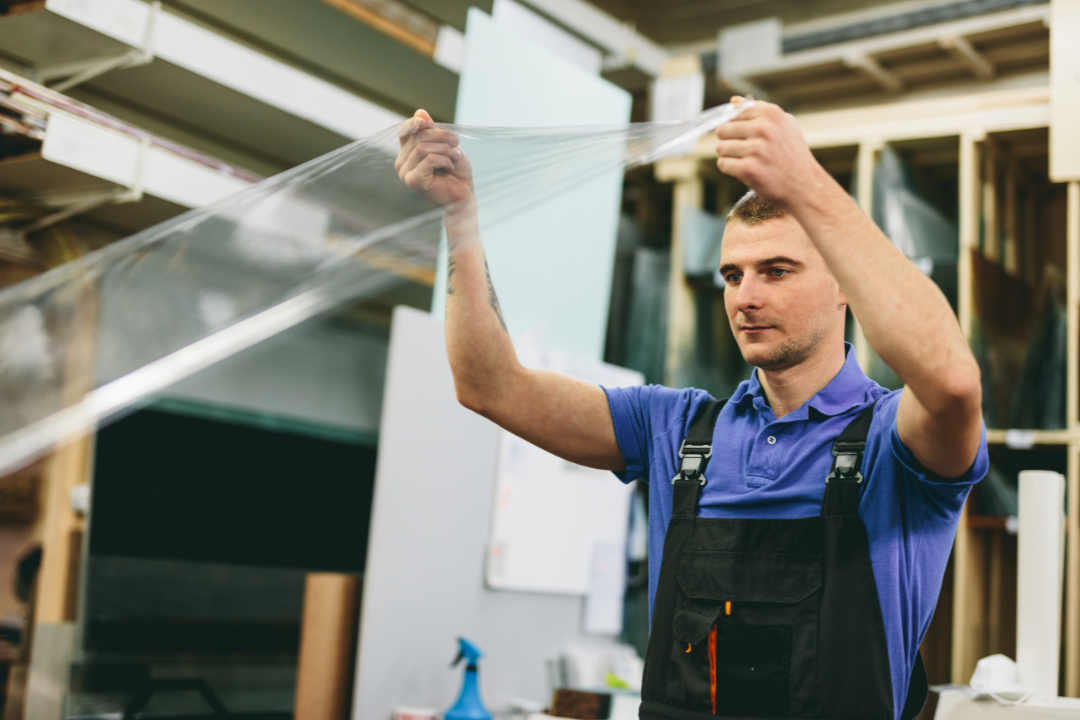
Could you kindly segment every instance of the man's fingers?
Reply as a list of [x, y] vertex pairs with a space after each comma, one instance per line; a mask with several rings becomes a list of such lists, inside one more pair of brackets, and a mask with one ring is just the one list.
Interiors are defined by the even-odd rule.
[[716, 135], [718, 139], [744, 139], [749, 137], [754, 134], [757, 128], [756, 124], [745, 122], [735, 122], [740, 118], [736, 118], [736, 120], [726, 123], [717, 128]]
[[440, 155], [450, 158], [455, 149], [451, 145], [444, 143], [433, 143], [426, 142], [419, 143], [412, 148], [399, 172], [409, 173], [415, 168], [421, 165], [426, 158], [432, 155]]
[[753, 140], [744, 140], [737, 139], [733, 140], [721, 140], [717, 142], [716, 149], [718, 157], [729, 157], [742, 158], [754, 152], [756, 148], [756, 142]]
[[453, 163], [450, 158], [444, 155], [433, 154], [426, 157], [412, 170], [404, 174], [405, 183], [413, 190], [430, 190], [439, 169], [451, 173], [454, 168]]
[[719, 170], [723, 173], [742, 180], [745, 173], [747, 160], [737, 157], [723, 156], [718, 159], [717, 165]]

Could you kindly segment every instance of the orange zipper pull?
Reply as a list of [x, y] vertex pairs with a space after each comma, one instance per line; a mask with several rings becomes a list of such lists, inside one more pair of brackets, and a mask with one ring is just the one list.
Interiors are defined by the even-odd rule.
[[725, 606], [725, 615], [730, 616], [732, 612], [732, 602], [730, 601], [726, 601]]
[[685, 650], [686, 653], [690, 653], [692, 649], [692, 646], [689, 642], [688, 645], [686, 652]]

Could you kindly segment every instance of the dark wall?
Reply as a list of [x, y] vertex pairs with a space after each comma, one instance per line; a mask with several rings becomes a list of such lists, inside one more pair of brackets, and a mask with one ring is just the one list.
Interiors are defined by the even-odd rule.
[[134, 413], [99, 432], [95, 463], [90, 550], [92, 554], [163, 558], [362, 573], [369, 527], [376, 451], [372, 448], [146, 410]]

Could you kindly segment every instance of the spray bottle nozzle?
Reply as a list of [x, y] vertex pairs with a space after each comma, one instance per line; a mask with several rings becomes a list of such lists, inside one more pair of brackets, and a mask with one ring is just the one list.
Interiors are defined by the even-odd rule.
[[475, 667], [477, 662], [482, 656], [482, 652], [473, 644], [464, 638], [458, 638], [459, 644], [459, 651], [454, 661], [452, 662], [451, 667], [457, 666], [463, 659], [467, 661], [467, 666], [471, 667]]

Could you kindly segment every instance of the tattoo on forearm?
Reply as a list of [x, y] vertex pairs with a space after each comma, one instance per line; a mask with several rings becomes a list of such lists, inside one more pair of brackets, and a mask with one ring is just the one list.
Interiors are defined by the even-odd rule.
[[507, 326], [495, 291], [488, 267], [487, 262], [485, 257], [485, 272], [487, 280], [489, 299], [489, 303], [496, 315], [504, 332], [508, 332]]
[[452, 283], [452, 279], [456, 268], [456, 260], [451, 249], [448, 254], [448, 258], [446, 282], [446, 294], [450, 295], [454, 294]]

